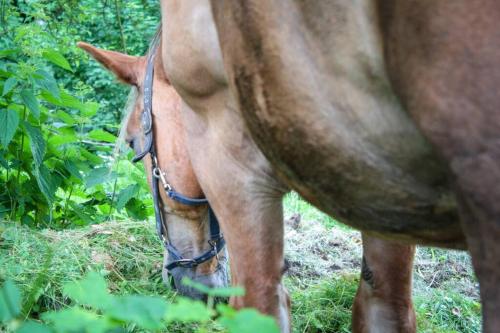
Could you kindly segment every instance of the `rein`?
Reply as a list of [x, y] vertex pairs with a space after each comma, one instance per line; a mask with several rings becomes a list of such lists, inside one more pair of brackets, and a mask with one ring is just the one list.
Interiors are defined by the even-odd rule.
[[[143, 151], [137, 154], [132, 160], [134, 163], [139, 161], [149, 154], [152, 162], [152, 190], [157, 234], [173, 261], [167, 264], [165, 268], [170, 271], [177, 267], [188, 268], [193, 268], [215, 257], [218, 257], [218, 253], [222, 250], [225, 245], [225, 241], [221, 232], [218, 221], [207, 199], [205, 198], [189, 198], [174, 190], [167, 180], [166, 175], [160, 168], [158, 164], [153, 134], [152, 96], [153, 92], [154, 61], [158, 44], [156, 43], [150, 53], [147, 64], [146, 73], [144, 81], [144, 108], [141, 118], [145, 139], [145, 143]], [[167, 227], [161, 211], [160, 182], [167, 196], [171, 199], [185, 205], [192, 206], [208, 205], [210, 236], [209, 244], [211, 248], [202, 254], [190, 259], [184, 258], [172, 243], [168, 236]]]

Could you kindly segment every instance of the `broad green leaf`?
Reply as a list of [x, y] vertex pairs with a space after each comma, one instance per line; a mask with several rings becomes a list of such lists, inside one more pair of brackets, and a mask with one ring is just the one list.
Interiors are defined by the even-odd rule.
[[48, 92], [54, 97], [57, 99], [61, 98], [60, 97], [60, 92], [56, 81], [51, 74], [43, 70], [37, 70], [32, 76], [37, 85], [43, 89]]
[[58, 110], [56, 113], [56, 117], [61, 120], [65, 123], [71, 126], [72, 125], [73, 125], [76, 123], [72, 116], [65, 112], [61, 110]]
[[82, 180], [83, 179], [79, 169], [76, 165], [75, 163], [70, 160], [65, 160], [64, 163], [64, 165], [66, 169], [70, 174], [78, 179]]
[[17, 333], [53, 333], [53, 330], [48, 327], [48, 326], [38, 323], [34, 321], [25, 321], [20, 328], [15, 331]]
[[82, 157], [89, 162], [90, 162], [95, 165], [100, 165], [104, 163], [104, 160], [100, 157], [94, 154], [83, 148], [79, 148], [81, 149], [79, 150]]
[[205, 304], [200, 301], [193, 300], [182, 297], [178, 297], [176, 303], [169, 305], [167, 312], [165, 316], [165, 321], [170, 322], [177, 321], [185, 323], [200, 322], [205, 322], [211, 319], [213, 313]]
[[42, 314], [42, 319], [52, 323], [56, 332], [61, 333], [79, 332], [90, 333], [104, 333], [109, 331], [113, 328], [119, 327], [118, 323], [114, 323], [107, 317], [100, 316], [93, 312], [82, 309], [78, 307], [73, 307], [71, 308], [55, 312], [49, 312]]
[[112, 318], [126, 322], [132, 322], [144, 329], [151, 330], [159, 330], [162, 326], [162, 321], [167, 311], [167, 305], [166, 301], [158, 297], [144, 296], [138, 295], [116, 297], [114, 304], [107, 309], [106, 314]]
[[280, 331], [275, 319], [271, 317], [260, 314], [257, 310], [253, 309], [242, 309], [233, 316], [235, 317], [231, 317], [223, 316], [217, 320], [228, 329], [229, 333], [253, 333], [257, 332], [262, 333], [279, 333]]
[[50, 204], [54, 201], [55, 196], [55, 192], [57, 188], [57, 183], [53, 176], [52, 176], [47, 168], [43, 164], [38, 168], [34, 168], [34, 174], [36, 178], [37, 183], [42, 193]]
[[17, 112], [13, 110], [9, 109], [0, 110], [0, 143], [5, 147], [7, 147], [14, 135], [18, 127], [19, 123], [19, 117]]
[[59, 97], [55, 97], [50, 91], [41, 91], [41, 97], [48, 102], [52, 104], [57, 106], [70, 108], [80, 110], [85, 110], [85, 104], [81, 102], [75, 97], [61, 89]]
[[194, 281], [187, 278], [182, 278], [182, 284], [197, 290], [209, 296], [216, 297], [220, 297], [243, 296], [245, 293], [244, 288], [240, 287], [213, 288], [210, 288], [203, 284]]
[[66, 135], [55, 135], [49, 138], [48, 141], [49, 145], [54, 146], [59, 146], [64, 144], [68, 144], [76, 142], [80, 141], [79, 140], [77, 136], [73, 134], [70, 134]]
[[97, 129], [96, 130], [92, 130], [92, 131], [88, 133], [88, 137], [97, 141], [101, 141], [110, 143], [114, 143], [115, 142], [117, 138], [112, 134], [103, 130]]
[[51, 62], [56, 65], [62, 68], [72, 72], [73, 71], [69, 63], [65, 58], [63, 55], [56, 51], [51, 49], [47, 49], [49, 50], [45, 50], [42, 54], [43, 57]]
[[25, 104], [36, 119], [39, 119], [40, 115], [40, 109], [39, 104], [37, 99], [32, 92], [33, 91], [27, 90], [23, 90], [20, 95], [23, 102]]
[[92, 187], [105, 182], [109, 179], [110, 174], [110, 170], [109, 169], [105, 167], [100, 167], [102, 168], [97, 168], [92, 170], [85, 178], [85, 182], [87, 187]]
[[63, 288], [63, 293], [70, 298], [83, 305], [87, 305], [97, 309], [106, 309], [113, 302], [113, 296], [107, 291], [107, 284], [104, 278], [96, 272], [89, 272], [82, 280], [66, 284]]
[[11, 320], [20, 315], [21, 311], [21, 294], [18, 288], [11, 280], [6, 280], [0, 289], [0, 323], [4, 323]]
[[135, 196], [136, 196], [140, 189], [139, 185], [135, 184], [131, 185], [130, 185], [122, 190], [120, 192], [117, 197], [116, 208], [118, 211], [122, 209], [128, 202], [131, 199]]
[[46, 144], [44, 139], [42, 133], [39, 128], [31, 126], [31, 125], [25, 121], [24, 126], [30, 140], [30, 145], [32, 153], [36, 167], [38, 167], [42, 164], [44, 155], [45, 155]]
[[9, 56], [12, 55], [16, 54], [21, 50], [17, 49], [3, 49], [5, 50], [0, 50], [0, 58], [4, 58]]
[[93, 102], [88, 102], [84, 104], [84, 108], [82, 110], [81, 108], [82, 115], [86, 117], [90, 117], [94, 116], [97, 112], [99, 108], [99, 103]]
[[4, 83], [2, 96], [4, 96], [7, 94], [14, 88], [18, 81], [17, 78], [13, 77], [9, 77]]

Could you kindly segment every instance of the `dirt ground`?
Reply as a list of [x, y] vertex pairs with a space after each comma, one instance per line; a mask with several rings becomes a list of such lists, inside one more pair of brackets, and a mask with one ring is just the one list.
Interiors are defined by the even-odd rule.
[[[288, 275], [303, 280], [314, 280], [345, 273], [359, 273], [362, 253], [361, 237], [359, 232], [346, 228], [328, 228], [316, 220], [304, 221], [298, 213], [286, 218], [285, 229], [285, 255], [288, 265]], [[479, 296], [478, 284], [475, 279], [469, 255], [465, 252], [423, 247], [417, 247], [414, 269], [414, 293], [424, 291], [429, 288], [437, 288], [447, 290], [452, 290], [463, 295], [478, 300]]]

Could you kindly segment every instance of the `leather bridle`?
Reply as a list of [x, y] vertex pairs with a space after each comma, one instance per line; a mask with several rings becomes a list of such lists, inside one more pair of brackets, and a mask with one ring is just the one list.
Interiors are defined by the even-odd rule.
[[[146, 73], [144, 81], [144, 109], [141, 115], [141, 121], [144, 133], [145, 141], [142, 152], [136, 154], [132, 161], [135, 163], [141, 160], [149, 154], [151, 158], [152, 172], [152, 193], [153, 199], [157, 233], [165, 248], [173, 260], [164, 267], [169, 271], [177, 267], [188, 268], [193, 268], [215, 257], [218, 257], [218, 253], [222, 250], [225, 245], [225, 241], [221, 232], [218, 221], [207, 199], [205, 198], [189, 198], [174, 190], [167, 180], [165, 172], [162, 171], [158, 164], [154, 140], [153, 129], [152, 99], [153, 89], [154, 63], [156, 52], [158, 48], [158, 43], [155, 43], [152, 48], [147, 61]], [[192, 206], [208, 205], [210, 236], [209, 244], [211, 248], [200, 255], [190, 259], [184, 258], [180, 252], [174, 246], [169, 238], [165, 221], [162, 213], [160, 199], [160, 181], [164, 191], [169, 198], [182, 204]]]

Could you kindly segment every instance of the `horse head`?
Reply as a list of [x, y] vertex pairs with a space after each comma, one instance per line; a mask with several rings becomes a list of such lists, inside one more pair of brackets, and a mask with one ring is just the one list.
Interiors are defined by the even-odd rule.
[[[160, 236], [165, 245], [163, 279], [168, 282], [168, 275], [172, 276], [174, 285], [180, 294], [202, 300], [204, 295], [198, 291], [180, 282], [185, 277], [210, 287], [220, 287], [228, 285], [228, 275], [226, 254], [225, 250], [215, 246], [213, 236], [213, 220], [215, 216], [203, 198], [203, 193], [193, 170], [185, 142], [185, 131], [180, 116], [182, 99], [171, 85], [163, 69], [160, 56], [154, 57], [154, 47], [147, 56], [136, 57], [116, 52], [99, 49], [89, 44], [81, 42], [77, 45], [116, 75], [119, 80], [131, 86], [135, 94], [129, 113], [124, 123], [125, 140], [136, 153], [136, 159], [143, 159], [150, 187], [157, 201], [157, 226]], [[152, 97], [149, 102], [149, 122], [144, 120], [148, 112], [145, 108], [144, 99], [145, 93]], [[187, 258], [200, 258], [205, 259], [194, 263]], [[148, 58], [150, 63], [149, 69], [150, 77], [145, 77], [148, 70]], [[188, 200], [179, 200], [173, 193]]]

